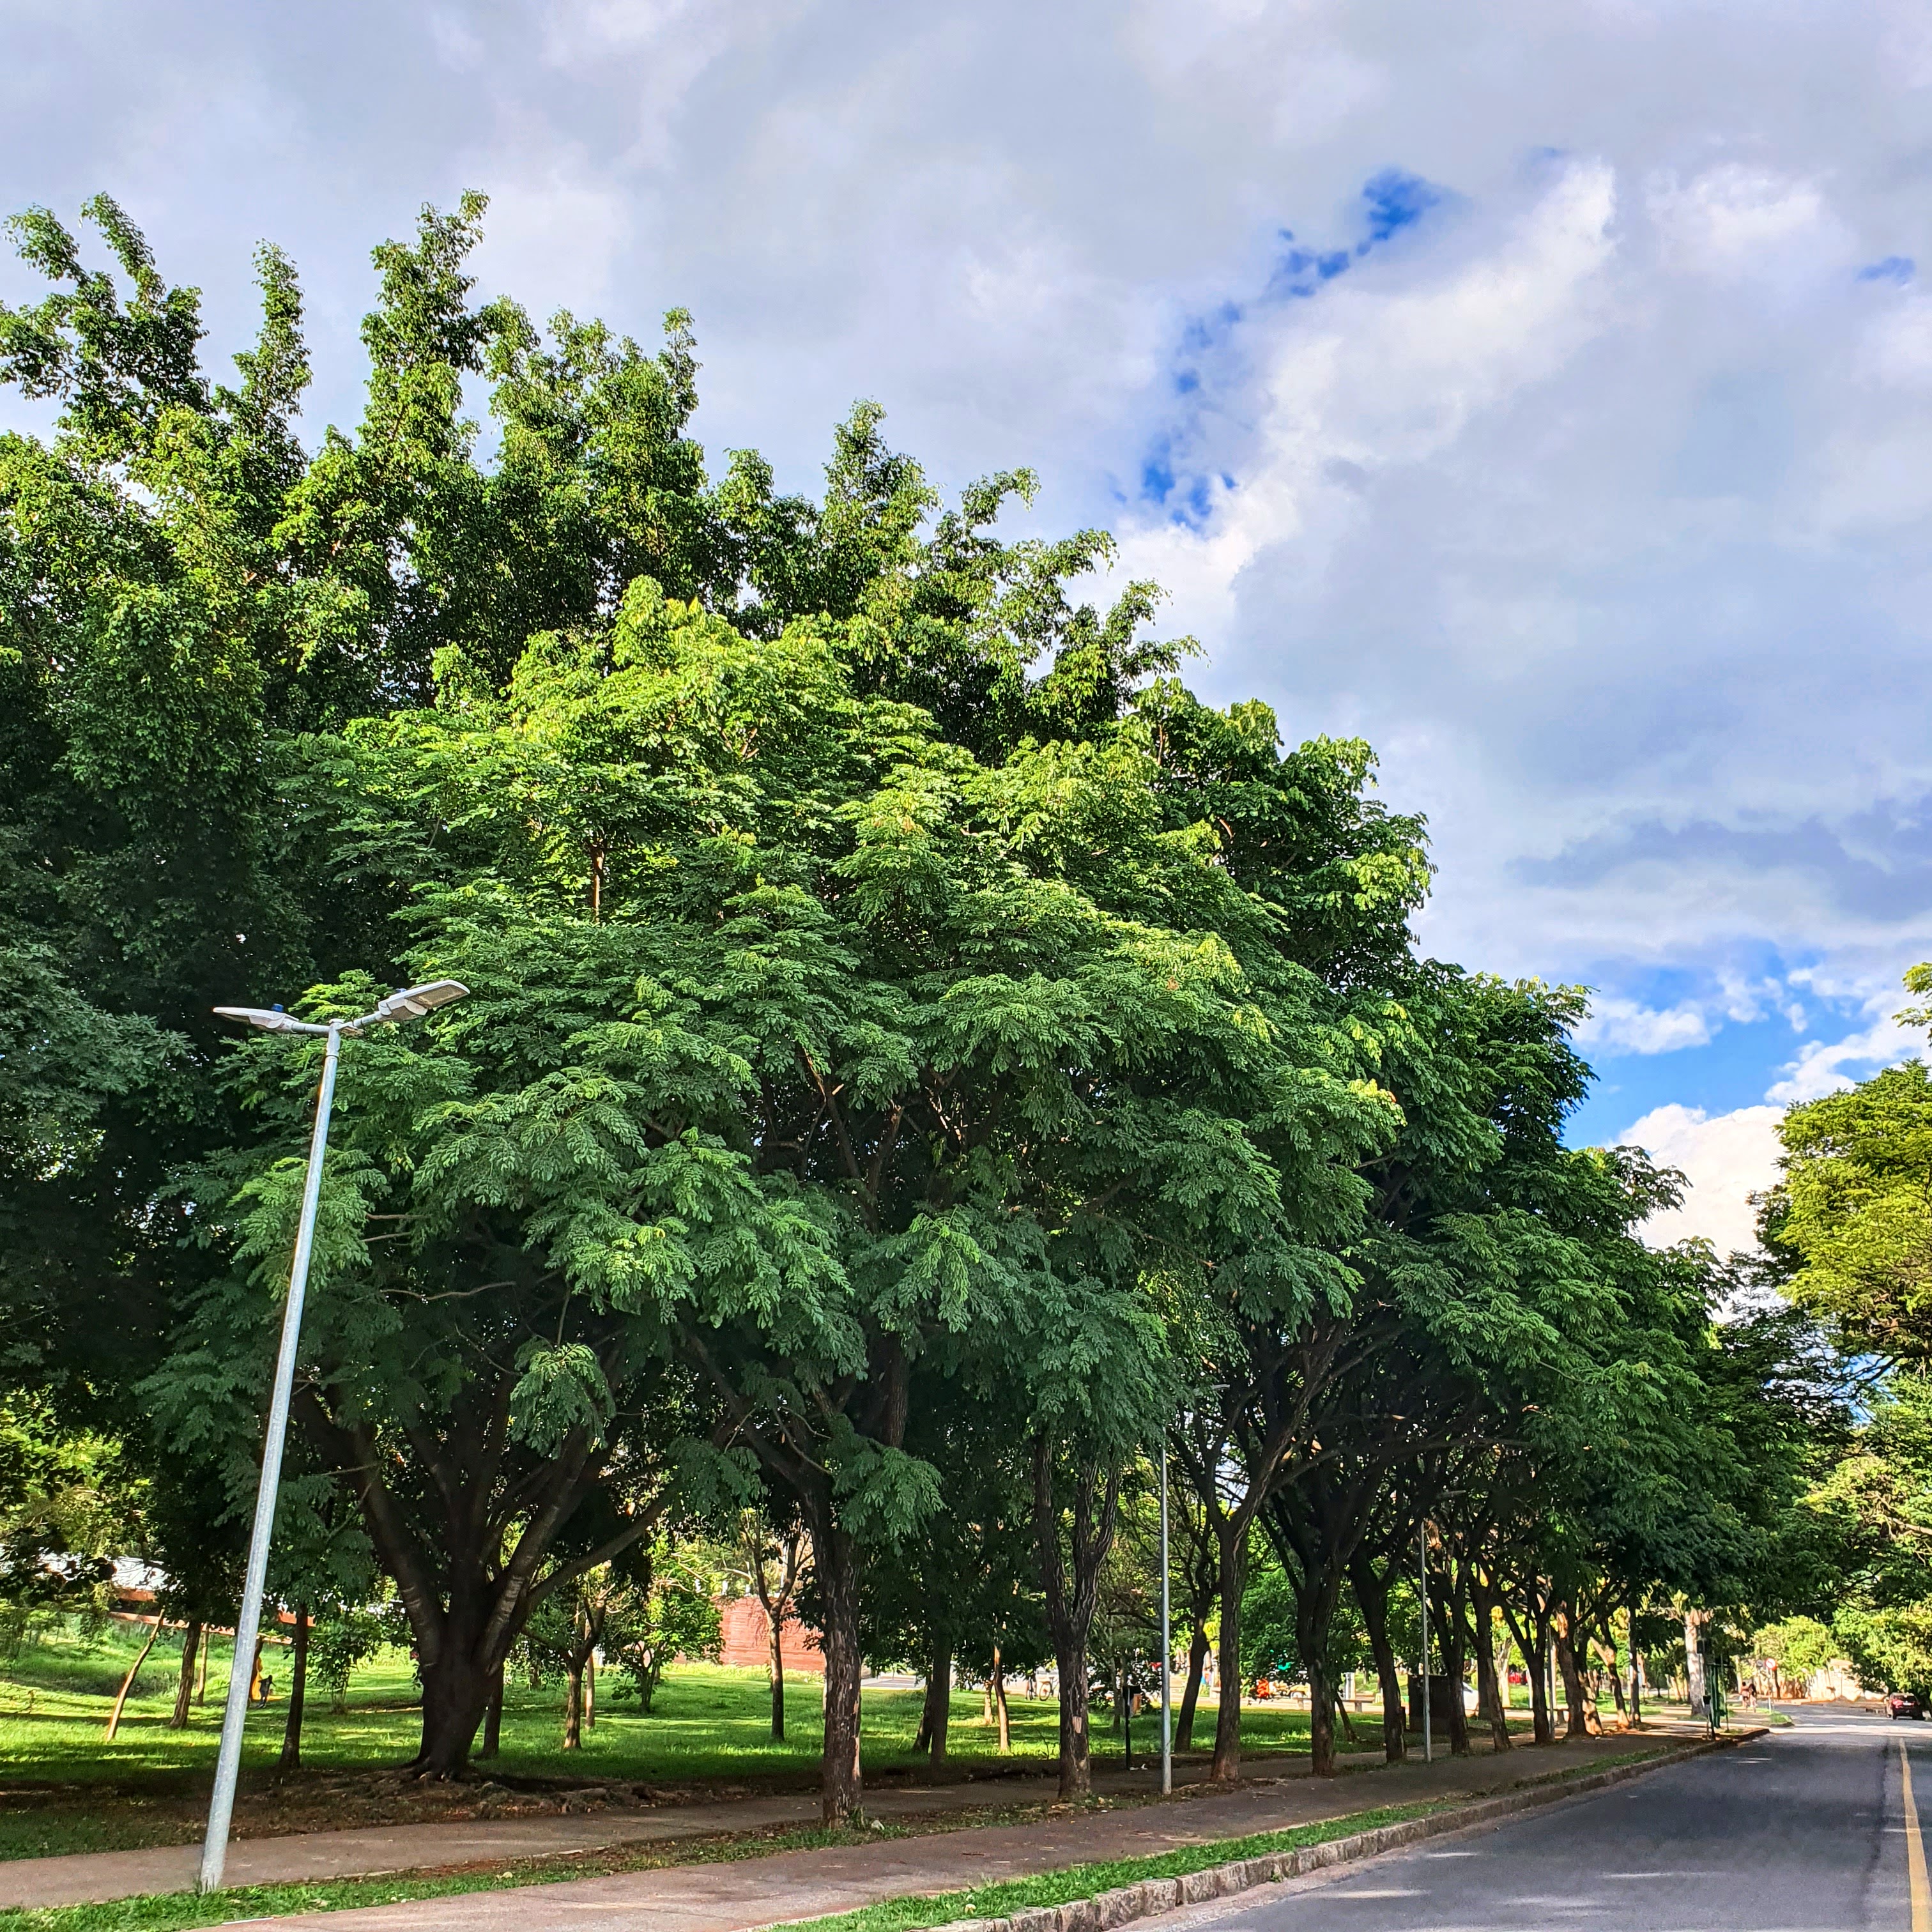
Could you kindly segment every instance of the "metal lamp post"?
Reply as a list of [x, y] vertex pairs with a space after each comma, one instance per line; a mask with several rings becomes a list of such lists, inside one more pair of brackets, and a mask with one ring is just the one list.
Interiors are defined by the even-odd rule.
[[215, 1012], [268, 1031], [326, 1036], [326, 1045], [274, 1383], [213, 1792], [197, 1883], [203, 1893], [220, 1888], [223, 1879], [276, 1504], [334, 1084], [342, 1038], [377, 1024], [412, 1019], [465, 995], [468, 988], [451, 980], [398, 991], [358, 1018], [320, 1024], [300, 1021], [278, 1008], [217, 1007]]
[[1163, 1438], [1161, 1456], [1160, 1488], [1161, 1621], [1162, 1674], [1161, 1682], [1161, 1790], [1163, 1795], [1170, 1795], [1172, 1790], [1171, 1685], [1172, 1655], [1171, 1639], [1168, 1529], [1168, 1444]]

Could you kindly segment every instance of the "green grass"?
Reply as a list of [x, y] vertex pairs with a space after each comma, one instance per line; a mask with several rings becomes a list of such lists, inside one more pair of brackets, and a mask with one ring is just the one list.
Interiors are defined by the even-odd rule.
[[[217, 1646], [206, 1697], [185, 1732], [169, 1730], [181, 1639], [169, 1632], [150, 1654], [112, 1745], [101, 1738], [108, 1706], [145, 1634], [117, 1624], [95, 1646], [58, 1631], [0, 1664], [0, 1859], [185, 1841], [199, 1834], [194, 1810], [212, 1777], [229, 1657]], [[561, 1749], [562, 1690], [512, 1683], [506, 1695], [500, 1756], [488, 1767], [492, 1777], [596, 1783], [807, 1784], [815, 1778], [822, 1739], [818, 1679], [802, 1676], [788, 1684], [788, 1740], [776, 1744], [769, 1736], [769, 1692], [763, 1671], [694, 1664], [676, 1667], [661, 1685], [651, 1716], [610, 1696], [613, 1679], [603, 1680], [597, 1720], [578, 1753]], [[399, 1766], [414, 1753], [420, 1724], [407, 1656], [390, 1651], [356, 1673], [346, 1714], [334, 1714], [312, 1692], [304, 1727], [302, 1773], [287, 1786], [294, 1794], [334, 1775]], [[1058, 1752], [1058, 1709], [1049, 1700], [1011, 1699], [1013, 1754], [1003, 1760], [976, 1692], [954, 1696], [948, 1755], [961, 1770], [1046, 1769]], [[913, 1749], [922, 1694], [916, 1690], [875, 1689], [864, 1694], [865, 1771], [874, 1776], [927, 1764]], [[272, 1650], [268, 1669], [278, 1681], [275, 1702], [250, 1712], [244, 1758], [244, 1792], [273, 1783], [286, 1712], [286, 1654]], [[1307, 1749], [1306, 1714], [1258, 1708], [1244, 1713], [1244, 1745], [1252, 1752]], [[1096, 1762], [1118, 1763], [1120, 1744], [1097, 1712]], [[1156, 1740], [1150, 1716], [1136, 1723], [1136, 1749], [1144, 1754]]]

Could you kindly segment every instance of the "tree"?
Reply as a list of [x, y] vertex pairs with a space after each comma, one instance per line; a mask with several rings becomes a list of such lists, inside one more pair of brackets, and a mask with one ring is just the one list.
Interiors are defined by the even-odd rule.
[[768, 1633], [768, 1669], [771, 1698], [771, 1733], [775, 1742], [783, 1742], [785, 1734], [785, 1694], [782, 1644], [785, 1622], [792, 1616], [794, 1598], [808, 1575], [811, 1552], [802, 1527], [794, 1521], [774, 1532], [766, 1510], [755, 1505], [742, 1511], [740, 1520], [740, 1546], [752, 1588], [765, 1612]]
[[[1789, 1108], [1780, 1124], [1783, 1176], [1764, 1204], [1761, 1223], [1768, 1244], [1787, 1261], [1788, 1291], [1802, 1306], [1830, 1324], [1850, 1346], [1916, 1364], [1932, 1358], [1932, 1069], [1917, 1060], [1884, 1070], [1847, 1090]], [[1932, 992], [1932, 966], [1920, 964], [1906, 974], [1906, 986], [1916, 994]], [[1909, 1008], [1898, 1017], [1908, 1024], [1932, 1024], [1932, 1008]]]

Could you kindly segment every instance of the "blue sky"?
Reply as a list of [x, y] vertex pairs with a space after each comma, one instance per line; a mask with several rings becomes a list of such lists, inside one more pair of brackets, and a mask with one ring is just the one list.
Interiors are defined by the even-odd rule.
[[[106, 188], [148, 229], [168, 274], [203, 287], [216, 359], [252, 328], [250, 250], [272, 237], [302, 268], [317, 377], [308, 428], [356, 414], [371, 244], [470, 186], [493, 197], [479, 275], [542, 314], [566, 304], [646, 338], [674, 303], [695, 311], [704, 366], [699, 429], [714, 452], [755, 444], [789, 485], [813, 483], [835, 421], [866, 395], [945, 488], [1021, 463], [1042, 476], [1033, 528], [1106, 524], [1120, 541], [1119, 573], [1162, 582], [1166, 625], [1204, 644], [1196, 680], [1213, 698], [1266, 697], [1289, 734], [1367, 736], [1390, 802], [1428, 814], [1441, 874], [1424, 934], [1442, 957], [1599, 989], [1586, 1046], [1602, 1073], [1578, 1137], [1642, 1139], [1694, 1178], [1688, 1210], [1656, 1231], [1744, 1240], [1780, 1109], [1919, 1046], [1890, 1024], [1904, 968], [1931, 953], [1932, 301], [1932, 18], [1920, 0], [1084, 0], [920, 10], [866, 0], [498, 0], [266, 9], [234, 0], [8, 0], [0, 83], [0, 180], [7, 201], [64, 211]], [[0, 300], [30, 286], [0, 262]], [[0, 427], [34, 418], [0, 397]]]

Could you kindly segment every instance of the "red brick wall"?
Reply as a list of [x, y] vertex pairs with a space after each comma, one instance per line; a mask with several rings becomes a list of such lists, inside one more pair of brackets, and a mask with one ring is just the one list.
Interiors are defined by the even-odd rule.
[[[754, 1594], [718, 1600], [722, 1640], [722, 1662], [729, 1666], [765, 1666], [769, 1660], [769, 1621], [763, 1605]], [[781, 1647], [783, 1669], [790, 1672], [822, 1673], [824, 1667], [818, 1634], [788, 1613], [783, 1625]]]

